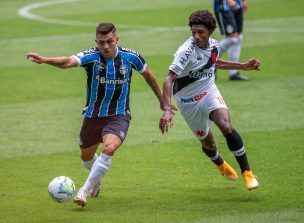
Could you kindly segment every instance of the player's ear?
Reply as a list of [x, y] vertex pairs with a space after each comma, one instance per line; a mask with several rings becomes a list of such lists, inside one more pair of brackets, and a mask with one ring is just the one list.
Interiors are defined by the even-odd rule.
[[214, 30], [210, 31], [212, 30], [208, 30], [209, 34], [209, 37], [212, 35]]

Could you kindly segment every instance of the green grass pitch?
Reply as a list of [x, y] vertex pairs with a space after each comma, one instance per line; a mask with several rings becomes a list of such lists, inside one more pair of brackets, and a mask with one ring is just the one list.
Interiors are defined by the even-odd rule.
[[[103, 20], [117, 24], [121, 46], [137, 50], [144, 56], [161, 85], [164, 79], [173, 54], [177, 48], [190, 34], [187, 24], [187, 19], [191, 11], [204, 8], [212, 10], [212, 0], [189, 0], [185, 1], [167, 0], [93, 0], [63, 1], [42, 1], [42, 6], [23, 11], [23, 15], [34, 15], [37, 19], [33, 20], [20, 16], [17, 11], [27, 6], [32, 6], [39, 0], [0, 0], [0, 168], [0, 223], [7, 223], [92, 223], [96, 222], [119, 223], [133, 222], [144, 223], [167, 223], [232, 222], [237, 223], [262, 222], [303, 222], [304, 216], [303, 176], [304, 144], [304, 70], [303, 66], [304, 38], [304, 0], [248, 0], [249, 8], [245, 18], [244, 36], [241, 60], [257, 57], [262, 61], [262, 72], [246, 72], [251, 80], [244, 83], [229, 82], [227, 72], [220, 71], [217, 84], [230, 110], [233, 124], [243, 137], [251, 167], [258, 178], [260, 185], [258, 189], [250, 192], [246, 190], [241, 178], [235, 182], [228, 181], [220, 175], [214, 165], [202, 153], [198, 142], [177, 112], [174, 121], [174, 126], [167, 135], [161, 135], [157, 125], [161, 114], [157, 101], [139, 73], [133, 73], [131, 95], [131, 108], [133, 117], [126, 141], [116, 154], [105, 180], [102, 196], [95, 199], [88, 198], [88, 205], [83, 210], [70, 202], [66, 204], [56, 204], [47, 193], [48, 182], [56, 176], [65, 175], [73, 179], [78, 190], [86, 178], [88, 173], [81, 165], [77, 140], [82, 120], [81, 112], [85, 97], [85, 75], [81, 68], [62, 70], [45, 65], [36, 65], [25, 59], [25, 54], [30, 51], [38, 52], [49, 56], [71, 55], [94, 45], [95, 25]], [[238, 170], [238, 166], [219, 131], [214, 128], [217, 145], [222, 155]], [[222, 39], [217, 29], [212, 37]]]

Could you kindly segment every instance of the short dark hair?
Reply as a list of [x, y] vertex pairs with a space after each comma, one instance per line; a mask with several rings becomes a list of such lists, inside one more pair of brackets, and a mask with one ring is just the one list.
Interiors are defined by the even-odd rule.
[[101, 23], [97, 25], [96, 30], [96, 35], [98, 34], [105, 35], [111, 32], [116, 32], [116, 28], [115, 28], [114, 24], [110, 23]]
[[213, 15], [207, 10], [199, 10], [192, 12], [190, 16], [189, 17], [189, 24], [190, 28], [194, 25], [204, 25], [211, 33], [215, 30], [216, 26], [216, 21]]

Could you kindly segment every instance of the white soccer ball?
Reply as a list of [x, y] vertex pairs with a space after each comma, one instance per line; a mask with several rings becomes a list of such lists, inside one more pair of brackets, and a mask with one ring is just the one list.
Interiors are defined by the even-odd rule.
[[68, 177], [64, 176], [58, 176], [51, 181], [48, 186], [48, 192], [52, 198], [56, 201], [60, 203], [68, 202], [74, 195], [76, 190], [74, 182]]

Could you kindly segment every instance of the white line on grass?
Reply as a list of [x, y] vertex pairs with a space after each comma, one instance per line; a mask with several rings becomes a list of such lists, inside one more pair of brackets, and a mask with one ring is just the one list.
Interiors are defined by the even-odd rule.
[[[94, 33], [79, 33], [75, 34], [64, 35], [42, 36], [33, 37], [21, 38], [0, 39], [0, 44], [20, 43], [25, 42], [40, 42], [44, 41], [61, 40], [77, 39], [84, 38], [89, 38], [87, 37], [95, 38]], [[273, 29], [275, 28], [269, 29], [264, 29], [246, 28], [245, 32], [248, 33], [304, 33], [304, 29]], [[166, 32], [169, 30], [159, 29], [157, 30], [145, 30], [140, 31], [134, 30], [125, 31], [123, 30], [118, 32], [129, 35], [133, 34], [137, 35], [138, 33], [159, 32]], [[183, 30], [174, 30], [177, 32], [188, 32], [188, 28]]]
[[18, 15], [24, 18], [38, 21], [40, 22], [57, 24], [64, 25], [86, 26], [95, 26], [96, 24], [86, 22], [72, 21], [67, 20], [63, 20], [48, 18], [40, 16], [30, 13], [30, 10], [40, 8], [49, 6], [53, 5], [69, 3], [77, 1], [82, 1], [80, 0], [52, 0], [48, 1], [40, 2], [32, 4], [31, 4], [22, 8], [18, 10]]
[[[43, 17], [30, 13], [30, 10], [45, 7], [52, 5], [68, 3], [79, 1], [83, 0], [50, 0], [48, 1], [40, 2], [29, 5], [22, 8], [18, 10], [18, 14], [22, 17], [29, 19], [35, 20], [40, 22], [56, 24], [61, 25], [86, 26], [95, 27], [97, 23], [89, 22], [75, 21], [67, 20], [63, 20]], [[123, 29], [132, 30], [135, 34], [140, 31], [153, 32], [163, 32], [174, 31], [181, 32], [188, 31], [188, 27], [182, 27], [178, 26], [174, 27], [148, 26], [130, 25], [118, 24], [116, 26]], [[304, 17], [294, 17], [286, 18], [280, 17], [282, 18], [271, 19], [267, 19], [255, 20], [247, 21], [246, 23], [249, 27], [253, 25], [269, 23], [270, 25], [275, 23], [279, 24], [291, 22], [288, 20], [295, 21], [300, 21], [300, 22], [304, 21]], [[245, 32], [264, 33], [278, 33], [282, 32], [295, 33], [304, 33], [304, 28], [286, 28], [288, 29], [282, 28], [248, 28]]]
[[[32, 13], [30, 13], [30, 10], [45, 7], [52, 5], [68, 3], [78, 1], [83, 1], [81, 0], [49, 0], [51, 1], [40, 2], [29, 5], [22, 8], [18, 10], [18, 15], [24, 18], [34, 20], [41, 22], [48, 23], [63, 25], [85, 26], [94, 27], [96, 26], [96, 23], [90, 22], [73, 21], [69, 20], [63, 20], [48, 18], [36, 15]], [[148, 26], [128, 25], [118, 24], [117, 26], [121, 28], [128, 29], [135, 29], [159, 31], [167, 31], [169, 30], [178, 31], [182, 29], [183, 32], [186, 29], [183, 27], [156, 27]]]

